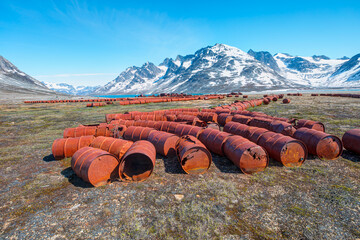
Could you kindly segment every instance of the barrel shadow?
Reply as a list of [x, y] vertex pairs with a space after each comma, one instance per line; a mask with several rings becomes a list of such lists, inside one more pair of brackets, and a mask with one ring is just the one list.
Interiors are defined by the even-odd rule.
[[74, 171], [73, 171], [71, 167], [69, 167], [61, 171], [61, 174], [66, 178], [67, 178], [70, 183], [77, 187], [86, 188], [93, 188], [93, 186], [91, 184], [84, 181], [76, 175]]
[[218, 155], [212, 154], [212, 161], [217, 168], [222, 172], [225, 173], [236, 173], [243, 174], [241, 170], [228, 159], [225, 157], [220, 156]]
[[271, 158], [269, 158], [269, 162], [268, 167], [282, 167], [280, 168], [284, 167], [283, 164]]
[[56, 161], [56, 160], [53, 155], [54, 154], [50, 154], [50, 155], [44, 157], [43, 160], [43, 161], [48, 162]]
[[165, 171], [166, 173], [175, 174], [185, 174], [184, 170], [182, 169], [180, 164], [176, 156], [168, 157], [163, 157], [157, 156], [158, 159], [162, 159], [164, 163]]
[[359, 163], [360, 161], [360, 155], [358, 155], [355, 153], [344, 149], [342, 154], [341, 157], [345, 159], [349, 160], [353, 162]]

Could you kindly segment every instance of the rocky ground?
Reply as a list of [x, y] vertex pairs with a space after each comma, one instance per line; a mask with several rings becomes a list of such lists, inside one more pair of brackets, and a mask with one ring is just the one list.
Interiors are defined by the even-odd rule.
[[[70, 159], [55, 161], [51, 154], [51, 146], [54, 139], [61, 137], [63, 129], [67, 127], [74, 127], [81, 123], [86, 124], [104, 122], [104, 114], [135, 110], [144, 111], [180, 107], [203, 107], [214, 106], [220, 103], [231, 102], [236, 98], [224, 100], [160, 103], [132, 106], [108, 106], [100, 108], [86, 108], [84, 103], [50, 104], [15, 104], [9, 103], [0, 105], [0, 212], [0, 239], [7, 239], [146, 239], [337, 239], [360, 239], [360, 157], [345, 150], [341, 158], [331, 161], [324, 161], [312, 156], [299, 168], [286, 168], [271, 159], [269, 167], [263, 172], [250, 176], [246, 176], [226, 158], [213, 155], [213, 163], [209, 171], [204, 175], [192, 176], [183, 173], [176, 158], [158, 157], [153, 175], [146, 181], [139, 183], [125, 183], [118, 181], [106, 186], [95, 188], [85, 183], [75, 175], [70, 166]], [[360, 99], [328, 97], [310, 97], [308, 94], [302, 97], [290, 97], [291, 103], [287, 105], [278, 102], [252, 109], [276, 116], [304, 118], [322, 121], [327, 126], [327, 131], [340, 137], [346, 130], [360, 127]]]

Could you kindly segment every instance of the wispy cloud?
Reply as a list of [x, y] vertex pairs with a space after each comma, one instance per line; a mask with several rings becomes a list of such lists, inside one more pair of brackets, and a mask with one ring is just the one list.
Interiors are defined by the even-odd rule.
[[69, 77], [86, 76], [111, 76], [119, 74], [117, 73], [82, 73], [78, 74], [63, 74], [47, 75], [41, 75], [33, 76], [38, 78], [41, 77], [60, 77], [58, 78], [65, 77]]

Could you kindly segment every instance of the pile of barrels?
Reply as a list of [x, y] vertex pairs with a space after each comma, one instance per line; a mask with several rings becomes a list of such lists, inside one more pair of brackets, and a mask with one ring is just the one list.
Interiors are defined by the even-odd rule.
[[360, 129], [354, 129], [345, 133], [342, 140], [333, 135], [325, 133], [325, 126], [319, 122], [302, 119], [289, 119], [270, 116], [263, 113], [246, 111], [246, 109], [263, 104], [264, 98], [245, 101], [237, 101], [231, 104], [208, 109], [200, 109], [189, 108], [162, 110], [150, 112], [133, 112], [106, 114], [105, 118], [106, 122], [95, 125], [81, 125], [75, 128], [68, 128], [64, 130], [63, 138], [57, 139], [53, 142], [52, 151], [55, 159], [72, 157], [71, 165], [76, 175], [95, 186], [103, 185], [119, 178], [125, 181], [142, 181], [149, 178], [154, 169], [157, 154], [167, 157], [171, 160], [176, 156], [179, 165], [186, 174], [202, 174], [208, 170], [212, 162], [212, 157], [211, 153], [226, 157], [231, 161], [245, 174], [252, 174], [263, 170], [268, 166], [269, 157], [287, 167], [298, 167], [302, 165], [309, 154], [315, 155], [322, 159], [328, 160], [335, 159], [340, 156], [343, 150], [343, 142], [346, 149], [360, 154], [359, 148], [360, 140]]
[[324, 96], [339, 97], [345, 97], [356, 98], [360, 98], [360, 94], [337, 94], [339, 93], [335, 94], [329, 94], [331, 93], [326, 94], [322, 94], [314, 93], [310, 95], [313, 96]]

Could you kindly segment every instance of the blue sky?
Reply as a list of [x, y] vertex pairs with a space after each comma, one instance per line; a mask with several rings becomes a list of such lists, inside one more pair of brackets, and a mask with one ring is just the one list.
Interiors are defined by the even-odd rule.
[[76, 85], [102, 85], [115, 78], [120, 72], [133, 65], [140, 66], [147, 61], [159, 64], [164, 58], [190, 54], [203, 47], [220, 43], [231, 45], [247, 51], [251, 48], [257, 51], [266, 50], [272, 53], [283, 52], [303, 56], [310, 56], [314, 54], [323, 54], [333, 58], [345, 56], [350, 57], [360, 52], [360, 1], [259, 1], [255, 0], [249, 1], [120, 1], [105, 0], [101, 1], [61, 1], [1, 0], [0, 5], [0, 54], [12, 62], [21, 70], [43, 81], [56, 82], [65, 82]]

